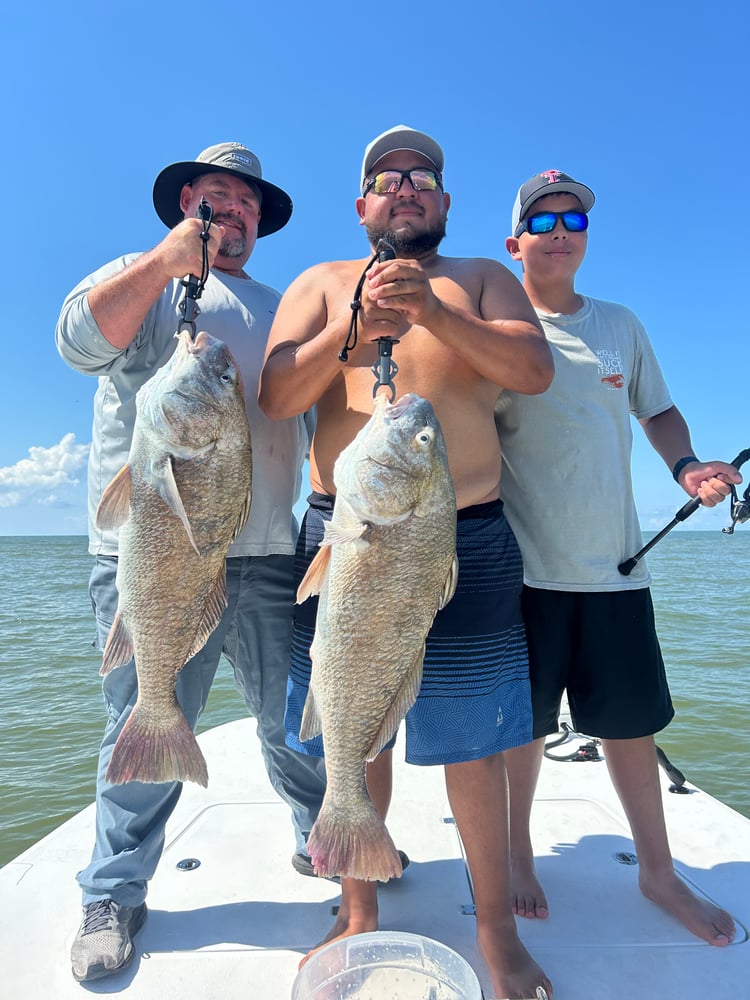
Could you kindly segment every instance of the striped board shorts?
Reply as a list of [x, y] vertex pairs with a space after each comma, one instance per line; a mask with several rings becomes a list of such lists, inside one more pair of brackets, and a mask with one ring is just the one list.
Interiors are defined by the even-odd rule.
[[[427, 638], [422, 683], [417, 700], [405, 717], [407, 762], [420, 765], [451, 764], [479, 759], [532, 741], [532, 718], [527, 647], [520, 603], [523, 575], [520, 552], [500, 500], [458, 510], [457, 532], [458, 580], [454, 598], [436, 616]], [[296, 606], [285, 722], [287, 746], [316, 757], [324, 755], [322, 735], [301, 743], [298, 735], [312, 668], [309, 651], [314, 634], [318, 599], [314, 596]], [[295, 588], [302, 579], [323, 538], [325, 522], [332, 518], [334, 497], [313, 492], [302, 526], [295, 559]]]

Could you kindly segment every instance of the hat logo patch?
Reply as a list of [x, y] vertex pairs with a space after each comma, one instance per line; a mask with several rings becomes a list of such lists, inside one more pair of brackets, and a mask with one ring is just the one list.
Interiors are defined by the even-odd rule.
[[248, 167], [253, 167], [254, 165], [253, 158], [234, 152], [227, 157], [230, 162], [237, 162]]
[[539, 176], [547, 179], [548, 183], [554, 183], [559, 181], [561, 176], [562, 172], [558, 170], [547, 170], [549, 171], [542, 172]]

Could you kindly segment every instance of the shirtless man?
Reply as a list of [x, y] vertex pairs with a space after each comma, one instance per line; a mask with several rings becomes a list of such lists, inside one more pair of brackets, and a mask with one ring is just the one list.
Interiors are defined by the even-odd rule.
[[[501, 460], [492, 410], [502, 387], [529, 394], [544, 392], [554, 373], [549, 348], [519, 282], [501, 265], [489, 259], [446, 258], [436, 252], [443, 237], [450, 200], [442, 185], [443, 152], [433, 138], [399, 125], [377, 137], [366, 149], [356, 209], [373, 250], [383, 238], [395, 249], [397, 259], [373, 264], [363, 285], [356, 346], [349, 337], [352, 296], [368, 259], [320, 264], [303, 273], [285, 293], [271, 329], [258, 399], [267, 415], [282, 420], [317, 405], [317, 426], [309, 458], [313, 493], [298, 547], [298, 571], [302, 572], [316, 550], [333, 503], [335, 459], [370, 417], [373, 407], [373, 365], [378, 355], [376, 339], [385, 335], [397, 339], [398, 395], [413, 391], [430, 400], [442, 426], [457, 497], [459, 581], [455, 598], [437, 615], [432, 631], [451, 643], [463, 666], [435, 664], [428, 637], [423, 684], [417, 702], [407, 715], [407, 760], [414, 763], [444, 763], [449, 800], [465, 847], [475, 890], [478, 945], [490, 971], [494, 995], [512, 998], [532, 996], [540, 985], [552, 996], [551, 984], [518, 939], [510, 898], [507, 797], [504, 750], [529, 741], [527, 658], [520, 615], [521, 568], [517, 545], [502, 512], [498, 486]], [[321, 748], [298, 743], [299, 719], [311, 663], [296, 650], [313, 637], [315, 614], [313, 598], [298, 607], [287, 716], [287, 743], [308, 752], [321, 753]], [[378, 928], [377, 883], [344, 878], [339, 916], [324, 942]], [[436, 744], [427, 721], [437, 698], [429, 696], [431, 681], [441, 670], [441, 707], [445, 712], [447, 697], [480, 727]], [[390, 798], [390, 753], [385, 751], [368, 767], [368, 784], [375, 803], [385, 816]], [[470, 684], [481, 653], [490, 651], [493, 675], [487, 684]], [[350, 350], [344, 363], [338, 356], [347, 339]]]

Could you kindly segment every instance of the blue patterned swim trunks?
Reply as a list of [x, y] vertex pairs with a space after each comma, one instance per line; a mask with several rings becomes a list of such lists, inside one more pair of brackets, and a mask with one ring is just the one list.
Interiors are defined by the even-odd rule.
[[[417, 700], [406, 716], [406, 761], [420, 765], [448, 764], [476, 760], [532, 741], [532, 719], [527, 648], [520, 603], [523, 579], [521, 554], [500, 500], [458, 510], [457, 533], [458, 579], [456, 593], [446, 607], [437, 613], [427, 638], [423, 677]], [[296, 606], [285, 722], [287, 746], [314, 756], [323, 756], [322, 736], [301, 743], [298, 736], [312, 668], [309, 653], [315, 627], [317, 596]], [[322, 539], [325, 522], [331, 520], [334, 498], [313, 492], [302, 526], [295, 561], [295, 586], [299, 584]]]

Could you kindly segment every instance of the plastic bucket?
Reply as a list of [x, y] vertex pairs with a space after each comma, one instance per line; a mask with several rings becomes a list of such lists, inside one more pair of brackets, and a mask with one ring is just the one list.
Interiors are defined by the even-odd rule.
[[380, 931], [351, 936], [328, 945], [312, 956], [299, 972], [293, 984], [291, 1000], [481, 1000], [482, 995], [479, 981], [469, 964], [456, 952], [439, 942], [421, 935], [386, 931]]

